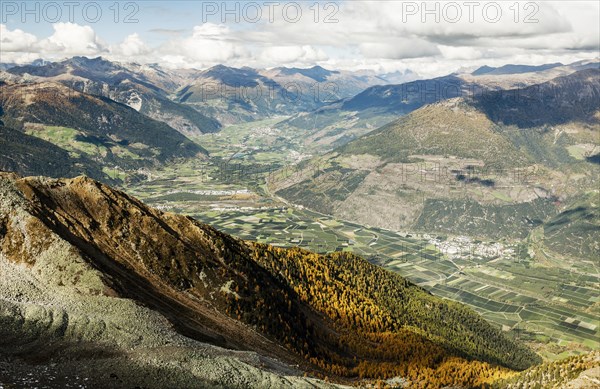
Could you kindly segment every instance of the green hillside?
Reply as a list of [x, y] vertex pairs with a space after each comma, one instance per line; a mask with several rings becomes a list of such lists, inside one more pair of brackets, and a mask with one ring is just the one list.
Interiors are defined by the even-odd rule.
[[543, 226], [544, 242], [546, 246], [553, 251], [560, 254], [572, 257], [597, 258], [600, 256], [600, 195], [596, 190], [582, 195], [572, 199], [568, 205], [559, 213], [545, 222]]
[[487, 117], [460, 100], [451, 101], [434, 104], [401, 118], [338, 149], [338, 153], [355, 155], [368, 154], [380, 157], [382, 161], [392, 163], [413, 161], [417, 158], [411, 156], [427, 155], [450, 156], [476, 159], [499, 168], [518, 166], [528, 162], [527, 156], [519, 152], [511, 142], [498, 133], [498, 128]]
[[[177, 131], [165, 124], [149, 118], [129, 107], [106, 98], [84, 94], [55, 83], [4, 85], [0, 91], [0, 104], [3, 114], [1, 118], [5, 125], [25, 132], [51, 142], [60, 147], [65, 147], [65, 142], [79, 148], [80, 154], [97, 161], [108, 167], [118, 166], [122, 169], [132, 169], [166, 162], [173, 159], [194, 157], [206, 153], [206, 151]], [[57, 126], [65, 129], [58, 134]]]
[[74, 157], [67, 151], [49, 142], [13, 129], [0, 125], [0, 166], [0, 170], [16, 172], [24, 176], [37, 175], [44, 175], [54, 177], [74, 177], [83, 174], [107, 182], [112, 182], [111, 178], [104, 173], [100, 164], [84, 156]]

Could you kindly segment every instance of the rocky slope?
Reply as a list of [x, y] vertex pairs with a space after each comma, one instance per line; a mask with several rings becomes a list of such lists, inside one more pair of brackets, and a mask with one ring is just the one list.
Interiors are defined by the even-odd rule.
[[[43, 204], [51, 200], [44, 196], [38, 198], [33, 192], [36, 185], [83, 190], [103, 188], [87, 179], [78, 179], [71, 182], [35, 179], [23, 180], [14, 175], [1, 173], [0, 181], [0, 387], [23, 387], [60, 388], [69, 386], [118, 388], [135, 386], [152, 388], [169, 387], [225, 388], [234, 387], [329, 387], [325, 383], [296, 376], [300, 372], [280, 362], [253, 352], [228, 350], [205, 342], [234, 346], [241, 338], [265, 354], [286, 354], [279, 347], [247, 328], [215, 312], [205, 316], [215, 316], [222, 324], [201, 323], [202, 319], [184, 319], [190, 309], [163, 294], [162, 309], [156, 309], [158, 292], [141, 276], [136, 277], [121, 264], [112, 261], [94, 249], [94, 241], [85, 242], [76, 236], [78, 228], [72, 224], [74, 233], [70, 234], [57, 220], [51, 222]], [[55, 200], [81, 206], [63, 190]], [[181, 313], [182, 319], [175, 327], [190, 335], [186, 337], [175, 331], [172, 319], [176, 312]], [[219, 331], [236, 333], [227, 340], [214, 333]], [[146, 215], [149, 224], [157, 214], [152, 212]], [[94, 221], [82, 219], [80, 226]], [[115, 241], [124, 241], [115, 236]]]
[[[71, 377], [77, 366], [100, 366], [101, 370], [84, 369], [79, 377], [118, 383], [140, 382], [148, 386], [183, 385], [197, 379], [208, 385], [266, 387], [308, 385], [309, 380], [285, 377], [297, 371], [285, 366], [298, 365], [301, 370], [340, 379], [405, 377], [409, 380], [428, 380], [433, 388], [453, 384], [479, 386], [510, 374], [508, 368], [523, 369], [539, 361], [535, 353], [509, 340], [472, 311], [460, 305], [438, 299], [396, 275], [384, 271], [353, 255], [336, 254], [325, 257], [300, 250], [286, 250], [236, 240], [192, 219], [152, 210], [133, 198], [87, 178], [66, 179], [24, 178], [3, 172], [0, 179], [0, 305], [1, 313], [0, 342], [1, 368], [13, 376], [29, 370], [37, 378], [45, 374]], [[458, 377], [449, 372], [458, 367], [470, 373]]]

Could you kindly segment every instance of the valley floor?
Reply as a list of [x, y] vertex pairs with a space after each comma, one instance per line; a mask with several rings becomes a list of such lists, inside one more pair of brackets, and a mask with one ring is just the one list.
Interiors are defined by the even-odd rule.
[[[342, 220], [291, 204], [270, 193], [265, 182], [274, 172], [305, 158], [302, 145], [293, 142], [293, 135], [277, 129], [277, 119], [231, 127], [218, 134], [205, 135], [202, 140], [207, 149], [220, 150], [215, 159], [173, 165], [147, 173], [147, 179], [125, 186], [124, 190], [156, 208], [190, 215], [225, 232], [241, 238], [284, 247], [297, 246], [321, 253], [336, 251], [351, 251], [388, 270], [396, 272], [439, 296], [466, 304], [513, 337], [525, 341], [547, 360], [554, 360], [598, 349], [600, 298], [598, 266], [592, 261], [574, 260], [551, 252], [536, 241], [536, 234], [524, 240], [483, 241], [475, 237], [460, 235], [432, 235], [419, 231], [391, 231]], [[291, 167], [287, 174], [294, 175]]]

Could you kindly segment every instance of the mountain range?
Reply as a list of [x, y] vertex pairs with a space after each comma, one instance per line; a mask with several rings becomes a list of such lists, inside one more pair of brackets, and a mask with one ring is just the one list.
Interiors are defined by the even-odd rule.
[[74, 57], [64, 61], [13, 67], [6, 70], [9, 74], [20, 77], [25, 81], [45, 82], [49, 81], [61, 83], [71, 88], [84, 93], [107, 98], [127, 105], [153, 119], [164, 122], [186, 135], [195, 135], [203, 133], [217, 131], [221, 125], [215, 120], [207, 117], [190, 107], [173, 102], [168, 96], [184, 82], [185, 77], [177, 73], [168, 72], [157, 66], [130, 64], [124, 65], [98, 58], [90, 59], [83, 57]]
[[397, 72], [379, 76], [372, 72], [331, 71], [318, 66], [309, 69], [289, 68], [255, 69], [246, 67], [241, 69], [218, 65], [205, 70], [174, 70], [164, 69], [155, 64], [143, 65], [132, 63], [115, 63], [102, 58], [73, 57], [60, 62], [39, 62], [23, 66], [5, 65], [7, 77], [17, 77], [24, 81], [51, 81], [60, 82], [81, 92], [110, 98], [127, 105], [154, 119], [164, 122], [188, 136], [217, 131], [223, 125], [277, 115], [286, 115], [315, 109], [327, 103], [352, 96], [373, 85], [412, 79], [416, 77], [412, 72]]
[[517, 65], [510, 64], [499, 67], [482, 66], [471, 73], [473, 75], [478, 76], [486, 74], [491, 75], [517, 74], [543, 71], [554, 68], [559, 67], [564, 65], [561, 63], [554, 63], [550, 64], [546, 64], [537, 66]]
[[489, 100], [495, 100], [494, 92], [505, 90], [518, 90], [547, 82], [553, 79], [587, 69], [600, 69], [600, 62], [596, 60], [574, 62], [568, 65], [552, 64], [539, 66], [509, 65], [498, 71], [466, 71], [426, 80], [418, 80], [392, 85], [375, 85], [348, 99], [323, 106], [313, 112], [296, 114], [282, 124], [305, 134], [307, 147], [313, 147], [320, 152], [340, 146], [417, 109], [428, 104], [457, 97], [474, 98], [489, 96]]
[[[318, 66], [309, 69], [289, 68], [255, 69], [246, 67], [240, 69], [219, 65], [197, 72], [189, 83], [178, 90], [178, 101], [189, 104], [207, 115], [219, 118], [221, 123], [234, 123], [274, 116], [288, 115], [313, 110], [329, 103], [353, 96], [370, 86], [387, 83], [386, 79], [367, 72], [331, 71]], [[410, 79], [411, 74], [405, 76]]]

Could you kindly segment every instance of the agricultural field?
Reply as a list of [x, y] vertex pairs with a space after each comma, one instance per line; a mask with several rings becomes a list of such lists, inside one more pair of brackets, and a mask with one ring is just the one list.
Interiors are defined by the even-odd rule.
[[279, 123], [287, 117], [277, 117], [268, 119], [233, 125], [224, 128], [219, 132], [206, 134], [193, 138], [207, 150], [213, 158], [225, 161], [243, 163], [249, 165], [254, 164], [282, 166], [286, 164], [294, 164], [312, 156], [308, 154], [303, 154], [304, 148], [303, 137], [299, 136], [298, 129], [291, 129]]
[[[278, 169], [277, 174], [282, 175], [281, 167], [302, 160], [301, 147], [284, 146], [285, 140], [279, 139], [274, 120], [234, 126], [220, 133], [204, 135], [202, 145], [212, 153], [210, 158], [169, 165], [160, 169], [140, 171], [140, 180], [130, 180], [122, 189], [159, 209], [191, 215], [202, 222], [240, 238], [285, 247], [297, 246], [316, 252], [351, 251], [388, 270], [396, 272], [436, 295], [466, 304], [511, 336], [525, 341], [546, 359], [553, 360], [599, 348], [600, 291], [597, 266], [584, 261], [575, 262], [547, 248], [543, 243], [544, 231], [542, 225], [526, 238], [500, 238], [495, 241], [478, 240], [461, 231], [456, 234], [430, 235], [413, 231], [395, 231], [367, 226], [333, 217], [292, 204], [270, 193], [265, 181]], [[273, 141], [269, 147], [259, 147], [265, 139]], [[552, 228], [546, 227], [546, 234], [555, 233]]]

